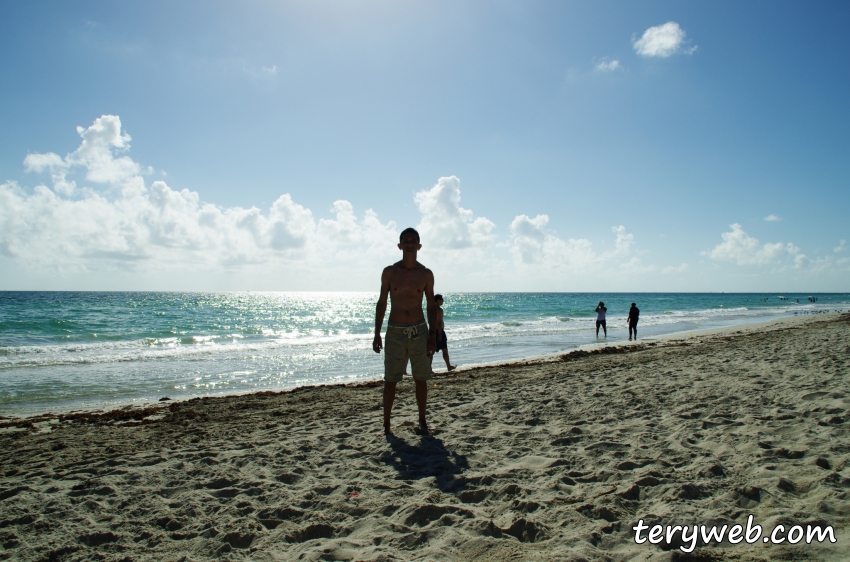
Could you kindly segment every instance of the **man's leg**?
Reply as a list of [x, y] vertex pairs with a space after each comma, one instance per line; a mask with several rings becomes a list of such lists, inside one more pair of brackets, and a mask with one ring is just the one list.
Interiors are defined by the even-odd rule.
[[447, 348], [443, 348], [443, 357], [447, 367], [447, 370], [450, 371], [454, 369], [455, 367], [450, 364], [449, 354]]
[[[393, 406], [397, 383], [395, 382], [389, 382], [385, 381], [383, 394], [384, 424], [384, 430], [385, 434], [391, 434], [391, 424], [390, 426], [391, 413]], [[418, 386], [417, 388], [417, 398], [418, 396]]]
[[419, 426], [422, 430], [427, 429], [426, 412], [428, 387], [427, 386], [427, 381], [423, 381], [415, 380], [415, 391], [419, 415]]
[[603, 328], [604, 333], [604, 337], [608, 338], [607, 337], [607, 323], [603, 322], [602, 326]]

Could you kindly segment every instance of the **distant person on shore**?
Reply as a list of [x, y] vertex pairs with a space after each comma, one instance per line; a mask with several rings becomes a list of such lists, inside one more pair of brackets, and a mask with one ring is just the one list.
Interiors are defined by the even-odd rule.
[[[436, 318], [436, 345], [435, 352], [442, 350], [442, 354], [448, 371], [455, 370], [456, 366], [450, 364], [449, 354], [447, 348], [447, 339], [444, 327], [444, 314], [442, 308], [443, 302], [443, 298], [441, 294], [436, 294], [434, 297], [437, 313]], [[433, 354], [430, 359], [433, 361]]]
[[[375, 335], [372, 349], [379, 354], [383, 348], [381, 332], [389, 295], [391, 306], [386, 335], [385, 362], [385, 380], [383, 394], [384, 434], [392, 436], [390, 421], [397, 383], [401, 382], [409, 360], [414, 381], [419, 417], [418, 434], [427, 434], [429, 430], [426, 420], [427, 382], [432, 376], [430, 359], [436, 347], [436, 308], [433, 291], [434, 277], [431, 271], [417, 261], [417, 252], [421, 247], [419, 233], [411, 227], [401, 232], [398, 248], [403, 252], [402, 260], [385, 268], [382, 273], [380, 294], [376, 308]], [[422, 308], [423, 296], [426, 304], [428, 322], [426, 323]], [[430, 334], [427, 326], [431, 326]]]
[[602, 327], [604, 332], [604, 337], [608, 338], [607, 337], [606, 314], [607, 309], [604, 305], [604, 302], [600, 301], [595, 311], [597, 313], [596, 328], [596, 336], [598, 339], [599, 328]]
[[632, 334], [634, 334], [634, 340], [638, 339], [637, 338], [637, 326], [640, 312], [635, 303], [633, 302], [630, 307], [627, 320], [628, 322], [629, 337], [629, 341], [633, 340], [632, 339]]

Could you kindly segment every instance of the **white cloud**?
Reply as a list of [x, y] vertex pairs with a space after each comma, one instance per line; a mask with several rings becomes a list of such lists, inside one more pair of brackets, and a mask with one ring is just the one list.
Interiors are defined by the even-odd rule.
[[[64, 280], [75, 274], [88, 287], [106, 278], [104, 288], [126, 288], [129, 279], [159, 279], [163, 288], [192, 288], [179, 281], [193, 276], [211, 287], [322, 290], [376, 288], [379, 269], [398, 259], [396, 222], [382, 222], [371, 209], [358, 212], [348, 200], [335, 200], [327, 212], [315, 213], [285, 192], [264, 208], [223, 207], [204, 201], [198, 192], [169, 187], [160, 172], [148, 177], [150, 170], [129, 158], [130, 139], [117, 116], [103, 115], [87, 128], [79, 128], [80, 145], [64, 157], [52, 152], [26, 155], [23, 166], [31, 174], [46, 174], [45, 183], [26, 188], [13, 181], [0, 184], [0, 258], [61, 288]], [[433, 268], [445, 290], [623, 290], [644, 274], [644, 290], [652, 290], [660, 275], [645, 275], [650, 272], [670, 274], [684, 272], [688, 264], [658, 270], [641, 262], [635, 237], [622, 225], [612, 227], [612, 239], [597, 247], [586, 238], [563, 239], [551, 230], [548, 214], [516, 215], [506, 236], [497, 238], [494, 223], [461, 206], [460, 180], [452, 175], [415, 194], [414, 200], [420, 211], [424, 262]], [[714, 259], [754, 265], [781, 263], [811, 273], [847, 271], [850, 260], [836, 256], [808, 258], [795, 244], [761, 243], [735, 223], [717, 247], [704, 253]], [[6, 269], [10, 284], [21, 281]], [[834, 253], [845, 252], [843, 239]]]
[[[762, 245], [759, 240], [748, 235], [742, 228], [740, 224], [735, 223], [730, 226], [731, 231], [721, 234], [723, 242], [707, 253], [712, 259], [723, 261], [733, 261], [740, 265], [764, 265], [778, 260], [789, 255], [797, 256], [801, 250], [792, 243], [785, 245], [781, 243], [766, 243]], [[798, 260], [797, 264], [803, 263], [804, 260]]]
[[682, 263], [678, 266], [670, 266], [664, 267], [661, 271], [665, 274], [681, 273], [687, 270], [690, 266], [686, 263]]
[[483, 217], [473, 218], [473, 211], [460, 208], [460, 180], [454, 176], [440, 178], [436, 185], [429, 190], [424, 190], [415, 194], [414, 199], [423, 217], [417, 228], [423, 240], [427, 240], [430, 247], [453, 250], [488, 246], [493, 243], [494, 237], [491, 233], [495, 227], [494, 223]]
[[838, 246], [833, 249], [834, 253], [839, 253], [845, 250], [846, 239], [845, 241], [843, 238], [840, 242], [839, 246]]
[[595, 67], [596, 70], [602, 72], [611, 72], [619, 70], [623, 70], [623, 68], [620, 64], [619, 60], [610, 60], [604, 59], [597, 63]]
[[526, 263], [532, 263], [539, 262], [543, 257], [543, 248], [547, 235], [545, 227], [549, 220], [548, 215], [538, 215], [533, 219], [525, 215], [519, 215], [512, 222], [510, 227], [511, 231], [514, 236], [514, 244], [511, 250], [517, 260]]
[[798, 269], [808, 266], [812, 262], [806, 255], [802, 254], [797, 254], [794, 260], [795, 264], [794, 267]]
[[41, 173], [46, 170], [51, 171], [55, 168], [62, 168], [67, 166], [60, 156], [54, 153], [48, 153], [46, 154], [29, 154], [24, 160], [25, 170], [28, 172], [32, 172]]
[[[533, 266], [570, 272], [579, 275], [597, 271], [608, 263], [629, 257], [634, 243], [634, 236], [626, 231], [624, 226], [611, 227], [616, 235], [614, 251], [598, 254], [594, 251], [592, 242], [586, 239], [572, 239], [564, 240], [549, 232], [546, 227], [549, 221], [548, 215], [538, 215], [532, 219], [526, 215], [519, 215], [512, 222], [510, 227], [513, 238], [510, 250], [517, 265]], [[637, 258], [633, 257], [619, 264], [620, 269], [624, 268], [634, 271], [646, 269]]]
[[[115, 152], [128, 149], [129, 135], [122, 134], [119, 117], [106, 115], [96, 120], [89, 129], [78, 128], [83, 140], [79, 148], [64, 158], [52, 153], [27, 155], [24, 163], [28, 172], [50, 172], [54, 189], [41, 184], [28, 193], [12, 181], [0, 185], [0, 253], [37, 267], [89, 269], [103, 263], [125, 269], [144, 263], [146, 268], [222, 270], [246, 264], [270, 264], [274, 267], [295, 267], [304, 270], [317, 263], [379, 259], [385, 261], [386, 249], [394, 249], [397, 228], [393, 222], [382, 224], [370, 209], [360, 220], [349, 202], [339, 199], [332, 208], [336, 218], [315, 220], [311, 211], [295, 202], [288, 193], [280, 196], [265, 213], [257, 208], [223, 208], [201, 201], [198, 192], [171, 189], [163, 180], [146, 187], [140, 166], [126, 156], [116, 156]], [[106, 185], [106, 189], [87, 187], [79, 191], [65, 176], [81, 168], [87, 180]]]
[[513, 244], [510, 249], [516, 261], [523, 264], [541, 264], [550, 268], [571, 268], [587, 267], [593, 264], [598, 258], [592, 247], [592, 243], [585, 239], [570, 239], [565, 241], [549, 233], [546, 228], [550, 217], [546, 215], [538, 215], [533, 219], [525, 215], [519, 215], [512, 221], [510, 229], [513, 236]]
[[546, 228], [550, 217], [546, 215], [538, 215], [533, 219], [525, 215], [519, 215], [511, 223], [511, 232], [513, 236], [513, 244], [510, 249], [516, 262], [522, 264], [540, 264], [547, 268], [579, 268], [591, 266], [597, 258], [590, 241], [585, 239], [575, 239], [563, 240], [549, 233]]
[[77, 131], [84, 140], [77, 150], [66, 157], [66, 162], [71, 166], [83, 166], [87, 170], [86, 179], [103, 184], [119, 184], [140, 173], [140, 166], [127, 156], [115, 157], [113, 152], [129, 150], [129, 142], [132, 138], [127, 134], [121, 134], [121, 125], [120, 118], [116, 116], [106, 115], [95, 120], [94, 124], [86, 129], [77, 126]]
[[77, 187], [75, 182], [66, 180], [66, 176], [72, 168], [81, 167], [86, 169], [86, 179], [103, 184], [118, 185], [141, 173], [139, 165], [126, 156], [116, 158], [114, 152], [128, 150], [131, 137], [127, 134], [121, 134], [121, 125], [119, 116], [105, 115], [96, 120], [88, 129], [78, 127], [77, 131], [83, 139], [77, 150], [69, 154], [63, 159], [54, 153], [40, 154], [30, 154], [24, 159], [25, 171], [38, 173], [50, 171], [55, 191], [64, 195], [71, 195]]
[[697, 49], [696, 45], [687, 49], [683, 49], [686, 33], [676, 22], [671, 21], [664, 24], [648, 28], [643, 34], [641, 38], [634, 41], [633, 46], [636, 52], [640, 55], [648, 57], [657, 57], [666, 58], [678, 52], [683, 52], [687, 54], [691, 54]]
[[634, 235], [626, 232], [625, 226], [621, 225], [616, 227], [612, 227], [612, 231], [616, 234], [615, 247], [615, 253], [611, 256], [623, 256], [629, 254], [631, 248], [634, 243]]
[[780, 217], [774, 214], [771, 214], [763, 218], [764, 221], [771, 222], [780, 221], [781, 219]]

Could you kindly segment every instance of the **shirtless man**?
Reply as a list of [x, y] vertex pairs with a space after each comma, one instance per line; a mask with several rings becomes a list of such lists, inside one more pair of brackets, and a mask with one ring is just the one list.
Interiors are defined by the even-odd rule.
[[[427, 382], [431, 377], [430, 358], [436, 347], [436, 309], [433, 292], [434, 282], [433, 273], [417, 261], [417, 253], [421, 246], [418, 232], [410, 227], [401, 233], [398, 247], [403, 253], [402, 260], [384, 269], [382, 273], [380, 294], [376, 309], [375, 334], [372, 349], [379, 354], [383, 346], [380, 333], [387, 307], [387, 297], [390, 296], [391, 307], [386, 337], [385, 364], [385, 380], [383, 396], [384, 429], [385, 435], [392, 435], [390, 421], [397, 383], [401, 381], [409, 359], [414, 380], [419, 416], [418, 434], [428, 434], [428, 428], [426, 420]], [[426, 301], [428, 321], [426, 325], [422, 308], [423, 295]], [[428, 325], [433, 328], [429, 334]]]

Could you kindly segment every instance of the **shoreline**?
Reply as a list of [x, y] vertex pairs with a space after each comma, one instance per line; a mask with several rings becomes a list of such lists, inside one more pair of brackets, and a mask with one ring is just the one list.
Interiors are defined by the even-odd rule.
[[[109, 410], [127, 406], [148, 407], [155, 404], [164, 396], [180, 401], [203, 396], [235, 396], [253, 392], [288, 390], [302, 386], [380, 380], [382, 372], [381, 361], [362, 349], [341, 354], [342, 362], [324, 363], [320, 361], [302, 373], [302, 359], [289, 374], [268, 369], [277, 360], [277, 353], [262, 351], [258, 368], [251, 365], [255, 360], [250, 349], [230, 353], [227, 365], [218, 368], [198, 345], [165, 354], [171, 359], [147, 363], [143, 355], [138, 361], [95, 361], [93, 367], [86, 366], [85, 361], [64, 366], [65, 353], [59, 353], [59, 368], [48, 361], [43, 370], [37, 364], [16, 366], [17, 358], [8, 365], [8, 384], [3, 393], [7, 402], [0, 406], [0, 417], [24, 418], [43, 414]], [[586, 349], [606, 340], [593, 341], [593, 318], [586, 318], [586, 324], [573, 326], [564, 334], [531, 333], [517, 339], [456, 341], [456, 359], [462, 359], [463, 369], [540, 360], [577, 349]], [[689, 320], [661, 320], [649, 315], [649, 323], [641, 325], [642, 341], [649, 340], [693, 329], [696, 324]], [[729, 327], [790, 317], [797, 313], [786, 311], [769, 313], [752, 311], [743, 316], [718, 321], [707, 316], [696, 323], [711, 326]], [[612, 315], [607, 345], [626, 343], [626, 329]], [[196, 368], [199, 378], [187, 378], [189, 363], [170, 363], [184, 351], [192, 357], [207, 358]], [[50, 381], [55, 375], [57, 384], [48, 388], [37, 383], [43, 378]], [[316, 353], [334, 353], [326, 344], [310, 350]], [[291, 350], [282, 350], [286, 369], [292, 361]], [[246, 380], [238, 380], [244, 374]]]
[[[616, 353], [628, 352], [620, 348], [651, 346], [678, 345], [679, 340], [690, 340], [702, 337], [716, 337], [749, 333], [765, 330], [782, 329], [795, 325], [841, 316], [849, 313], [837, 311], [802, 315], [791, 315], [762, 321], [689, 331], [687, 330], [643, 338], [638, 341], [601, 341], [581, 345], [566, 352], [534, 356], [483, 363], [475, 363], [461, 366], [449, 373], [444, 369], [435, 370], [432, 378], [452, 378], [460, 374], [492, 369], [537, 366], [571, 360], [593, 354], [605, 349], [617, 349]], [[142, 420], [157, 419], [171, 404], [180, 404], [197, 400], [239, 398], [254, 396], [282, 394], [297, 392], [307, 389], [338, 388], [370, 388], [383, 384], [382, 377], [346, 383], [305, 385], [279, 390], [264, 390], [216, 395], [204, 395], [180, 398], [163, 397], [156, 401], [141, 401], [137, 403], [125, 403], [89, 409], [75, 409], [53, 408], [18, 416], [12, 413], [6, 415], [0, 414], [0, 433], [13, 428], [30, 427], [30, 422], [40, 429], [48, 429], [56, 421], [64, 419]], [[409, 375], [404, 378], [404, 383], [412, 380]]]

